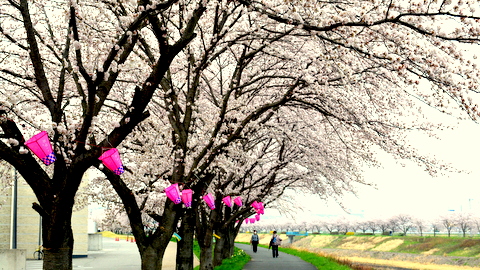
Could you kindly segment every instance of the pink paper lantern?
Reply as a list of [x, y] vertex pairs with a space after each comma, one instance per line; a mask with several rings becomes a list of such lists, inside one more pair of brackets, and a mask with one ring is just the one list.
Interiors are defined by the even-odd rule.
[[263, 202], [258, 202], [258, 204], [257, 204], [259, 209], [263, 209], [262, 210], [264, 209], [264, 205]]
[[257, 214], [264, 214], [264, 209], [257, 209], [256, 213], [257, 211]]
[[249, 219], [247, 218], [244, 220], [245, 224], [248, 224], [249, 223]]
[[227, 196], [222, 199], [222, 200], [226, 206], [231, 207], [232, 207], [232, 200], [230, 196]]
[[234, 203], [238, 206], [241, 207], [243, 204], [241, 197], [237, 197], [234, 199]]
[[209, 193], [205, 195], [204, 194], [203, 198], [207, 205], [211, 210], [215, 209], [215, 202], [212, 194]]
[[254, 218], [249, 218], [249, 222], [252, 224], [255, 223], [256, 219]]
[[35, 135], [27, 141], [26, 140], [25, 145], [40, 159], [41, 159], [44, 164], [48, 166], [56, 161], [56, 157], [51, 145], [50, 141], [48, 137], [48, 133], [45, 131], [41, 131], [41, 132]]
[[99, 158], [106, 167], [112, 171], [117, 175], [120, 175], [125, 172], [122, 164], [118, 150], [115, 148], [111, 148], [102, 154]]
[[259, 209], [259, 205], [257, 201], [255, 201], [250, 205], [255, 209]]
[[179, 204], [182, 200], [180, 194], [179, 188], [177, 183], [175, 183], [166, 188], [165, 187], [165, 192], [168, 198], [174, 202], [175, 204]]
[[256, 215], [255, 216], [255, 220], [258, 221], [260, 220], [260, 215], [258, 214]]
[[181, 197], [183, 202], [186, 207], [191, 207], [192, 203], [192, 195], [193, 191], [190, 189], [186, 189], [182, 191], [182, 193]]

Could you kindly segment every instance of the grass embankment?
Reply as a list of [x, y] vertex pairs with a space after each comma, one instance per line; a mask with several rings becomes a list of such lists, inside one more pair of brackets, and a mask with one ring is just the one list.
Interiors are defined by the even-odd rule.
[[476, 257], [480, 256], [480, 238], [441, 237], [439, 236], [435, 237], [431, 236], [426, 237], [414, 236], [348, 236], [340, 235], [336, 236], [324, 235], [313, 235], [299, 239], [293, 243], [291, 247], [299, 247], [303, 248], [308, 247], [346, 249], [373, 251], [395, 252], [428, 255], [453, 256], [468, 257]]
[[[283, 235], [282, 238], [286, 239], [284, 246], [299, 250], [305, 250], [320, 255], [318, 256], [331, 255], [336, 258], [344, 259], [351, 262], [370, 263], [403, 267], [408, 267], [411, 269], [433, 269], [437, 270], [444, 269], [480, 269], [480, 238], [476, 237], [470, 237], [464, 238], [456, 236], [449, 237], [443, 236], [429, 236], [425, 237], [415, 236], [383, 236], [379, 235], [367, 236], [325, 235], [312, 235], [305, 237], [296, 236], [294, 244], [289, 245], [287, 236]], [[267, 242], [271, 235], [265, 234], [261, 236], [261, 242]], [[238, 240], [247, 237], [251, 234], [239, 235]], [[378, 255], [378, 251], [382, 252], [384, 258]], [[327, 250], [330, 252], [325, 253], [326, 249], [333, 249], [338, 251]], [[434, 259], [431, 255], [438, 255]], [[375, 256], [371, 256], [374, 252]]]

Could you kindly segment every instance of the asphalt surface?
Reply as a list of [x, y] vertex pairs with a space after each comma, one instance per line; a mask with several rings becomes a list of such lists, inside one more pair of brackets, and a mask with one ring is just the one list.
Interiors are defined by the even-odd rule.
[[298, 257], [284, 253], [279, 251], [279, 255], [277, 258], [273, 258], [271, 249], [264, 248], [258, 247], [257, 251], [258, 252], [254, 253], [250, 245], [242, 244], [234, 244], [239, 248], [244, 250], [247, 254], [251, 256], [251, 261], [246, 264], [243, 270], [305, 270], [318, 270], [315, 266], [302, 260]]
[[[74, 258], [72, 262], [74, 270], [86, 269], [99, 270], [137, 270], [141, 269], [141, 261], [139, 253], [135, 243], [123, 240], [117, 241], [113, 238], [103, 237], [103, 249], [100, 251], [88, 251], [88, 256], [84, 258]], [[176, 247], [176, 243], [170, 242], [165, 252], [162, 270], [175, 270]], [[33, 260], [27, 256], [26, 270], [41, 270], [43, 261], [41, 260]], [[194, 264], [198, 266], [198, 260], [196, 260]]]

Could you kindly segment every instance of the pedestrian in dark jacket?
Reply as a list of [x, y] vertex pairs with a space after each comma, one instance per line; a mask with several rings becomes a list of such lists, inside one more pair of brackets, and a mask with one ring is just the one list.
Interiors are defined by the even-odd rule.
[[257, 251], [257, 247], [259, 243], [259, 235], [258, 235], [256, 230], [254, 230], [252, 235], [251, 238], [250, 243], [251, 243], [253, 248], [253, 252], [256, 253]]

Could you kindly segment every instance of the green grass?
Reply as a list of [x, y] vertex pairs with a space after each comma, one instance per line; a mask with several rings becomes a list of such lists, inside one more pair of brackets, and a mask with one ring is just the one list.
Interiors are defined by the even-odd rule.
[[222, 261], [222, 265], [215, 267], [214, 270], [239, 270], [243, 269], [244, 265], [248, 263], [250, 261], [251, 257], [242, 250], [235, 247], [234, 248], [234, 254], [229, 258], [225, 259]]
[[[194, 241], [193, 250], [194, 255], [198, 258], [200, 258], [200, 248], [197, 241]], [[199, 270], [200, 268], [200, 266], [196, 266], [195, 268], [194, 266], [194, 270]]]
[[432, 250], [437, 250], [431, 254], [436, 255], [457, 256], [470, 257], [474, 257], [480, 255], [480, 239], [471, 238], [435, 237], [419, 237], [412, 236], [408, 237], [399, 237], [404, 240], [404, 243], [391, 251], [396, 252], [411, 253], [418, 254]]
[[310, 263], [319, 269], [326, 270], [348, 270], [352, 269], [351, 267], [341, 264], [333, 259], [326, 257], [322, 257], [317, 254], [305, 251], [301, 251], [293, 249], [287, 248], [283, 248], [279, 247], [279, 251], [290, 254], [296, 256], [309, 263]]
[[[235, 247], [234, 248], [234, 254], [229, 258], [225, 259], [222, 261], [222, 265], [215, 267], [214, 270], [239, 270], [243, 269], [244, 265], [250, 261], [251, 257], [242, 250]], [[194, 241], [194, 245], [193, 249], [194, 255], [198, 258], [200, 258], [200, 248], [197, 241]], [[198, 266], [193, 269], [197, 270], [201, 267], [199, 266]]]

